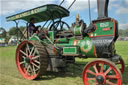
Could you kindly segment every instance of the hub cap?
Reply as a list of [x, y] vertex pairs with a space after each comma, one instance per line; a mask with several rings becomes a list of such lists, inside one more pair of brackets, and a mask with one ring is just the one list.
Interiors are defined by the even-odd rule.
[[29, 57], [26, 57], [25, 60], [26, 63], [30, 63], [30, 61], [31, 61]]
[[103, 84], [104, 82], [104, 77], [100, 75], [99, 74], [96, 78], [96, 79], [99, 84]]

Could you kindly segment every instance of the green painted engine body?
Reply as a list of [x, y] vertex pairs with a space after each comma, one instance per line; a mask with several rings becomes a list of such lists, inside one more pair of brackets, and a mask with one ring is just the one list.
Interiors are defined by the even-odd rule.
[[[95, 39], [102, 41], [100, 38], [112, 37], [114, 37], [109, 39], [112, 40], [112, 43], [114, 38], [115, 38], [115, 33], [116, 27], [115, 27], [117, 23], [116, 22], [114, 19], [108, 19], [110, 20], [98, 21], [94, 21], [93, 24], [94, 24], [96, 29], [94, 29], [96, 30], [87, 34], [89, 35], [83, 36], [81, 34], [82, 38], [83, 39], [76, 39], [77, 35], [73, 35], [73, 36], [67, 39], [68, 38], [55, 38], [56, 33], [55, 35], [54, 31], [48, 31], [48, 34], [47, 35], [52, 42], [53, 42], [55, 46], [60, 48], [61, 49], [56, 49], [56, 54], [60, 54], [64, 56], [85, 56], [94, 58], [96, 57], [100, 57], [97, 54], [97, 49], [99, 49], [94, 42]], [[47, 39], [40, 40], [36, 34], [35, 34], [29, 39], [32, 40], [36, 40], [42, 43], [44, 43], [51, 44], [51, 42]], [[76, 29], [75, 32], [76, 33], [80, 34], [81, 29], [80, 26], [77, 26], [73, 28]], [[76, 32], [77, 29], [80, 32]], [[103, 43], [99, 43], [99, 45], [101, 44]]]
[[56, 42], [56, 44], [57, 42], [56, 46], [64, 48], [63, 49], [62, 54], [66, 56], [76, 56], [81, 55], [86, 56], [84, 55], [89, 56], [90, 56], [94, 57], [95, 55], [94, 56], [95, 52], [95, 48], [93, 48], [93, 44], [90, 38], [88, 37], [83, 37], [85, 38], [81, 40], [77, 40], [73, 37], [66, 43], [57, 43], [59, 42], [66, 42], [67, 41], [66, 38], [60, 39], [59, 38]]

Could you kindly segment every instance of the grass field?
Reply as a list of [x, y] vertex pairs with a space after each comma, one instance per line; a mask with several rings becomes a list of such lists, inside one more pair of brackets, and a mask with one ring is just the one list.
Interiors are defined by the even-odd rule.
[[[78, 66], [74, 66], [74, 72], [75, 74], [74, 75], [67, 73], [69, 74], [65, 73], [53, 73], [47, 74], [47, 75], [42, 77], [41, 79], [32, 81], [30, 80], [23, 79], [19, 73], [16, 67], [15, 60], [15, 54], [16, 46], [12, 46], [10, 47], [0, 47], [0, 85], [83, 85], [82, 78], [82, 69], [84, 66], [85, 65]], [[125, 71], [123, 77], [123, 85], [128, 85], [128, 41], [118, 41], [116, 44], [116, 49], [118, 54], [121, 55], [125, 62]], [[85, 64], [91, 60], [93, 59], [76, 59], [78, 64], [79, 63]], [[68, 69], [71, 74], [71, 71], [73, 71], [73, 67], [71, 65]]]

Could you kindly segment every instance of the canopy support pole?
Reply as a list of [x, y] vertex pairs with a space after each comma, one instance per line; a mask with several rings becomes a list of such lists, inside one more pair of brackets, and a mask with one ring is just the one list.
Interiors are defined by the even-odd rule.
[[28, 31], [29, 33], [28, 25], [29, 23], [27, 21], [26, 25], [27, 29], [27, 39], [29, 39], [29, 34]]
[[58, 5], [61, 6], [64, 1], [64, 0]]
[[70, 6], [68, 7], [68, 11], [76, 1], [77, 0], [74, 0]]
[[19, 38], [18, 40], [19, 37], [18, 30], [18, 25], [19, 21], [18, 23], [16, 20], [14, 21], [16, 25], [17, 35], [17, 42], [19, 42]]

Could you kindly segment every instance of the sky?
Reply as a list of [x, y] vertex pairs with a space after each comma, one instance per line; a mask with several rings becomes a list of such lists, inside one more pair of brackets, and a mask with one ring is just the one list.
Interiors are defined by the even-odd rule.
[[[19, 13], [33, 8], [41, 6], [47, 4], [57, 4], [57, 5], [63, 0], [0, 0], [0, 27], [2, 27], [6, 29], [8, 31], [11, 27], [15, 26], [15, 23], [11, 21], [10, 22], [6, 22], [6, 17], [11, 15]], [[119, 24], [119, 29], [128, 29], [128, 0], [109, 0], [108, 16], [117, 20]], [[76, 0], [76, 1], [73, 6], [69, 9], [70, 13], [70, 16], [67, 17], [62, 19], [66, 22], [71, 26], [72, 23], [75, 22], [75, 17], [76, 13], [79, 13], [80, 19], [84, 20], [84, 21], [87, 25], [88, 26], [90, 22], [89, 18], [88, 7], [88, 0]], [[91, 8], [91, 19], [93, 20], [97, 19], [97, 0], [90, 0]], [[63, 7], [68, 8], [69, 6], [73, 1], [74, 0], [65, 0], [63, 4], [62, 5]], [[25, 24], [23, 21], [19, 23], [19, 26], [25, 26]], [[37, 23], [39, 24], [35, 24], [38, 25], [42, 25], [42, 23]]]

